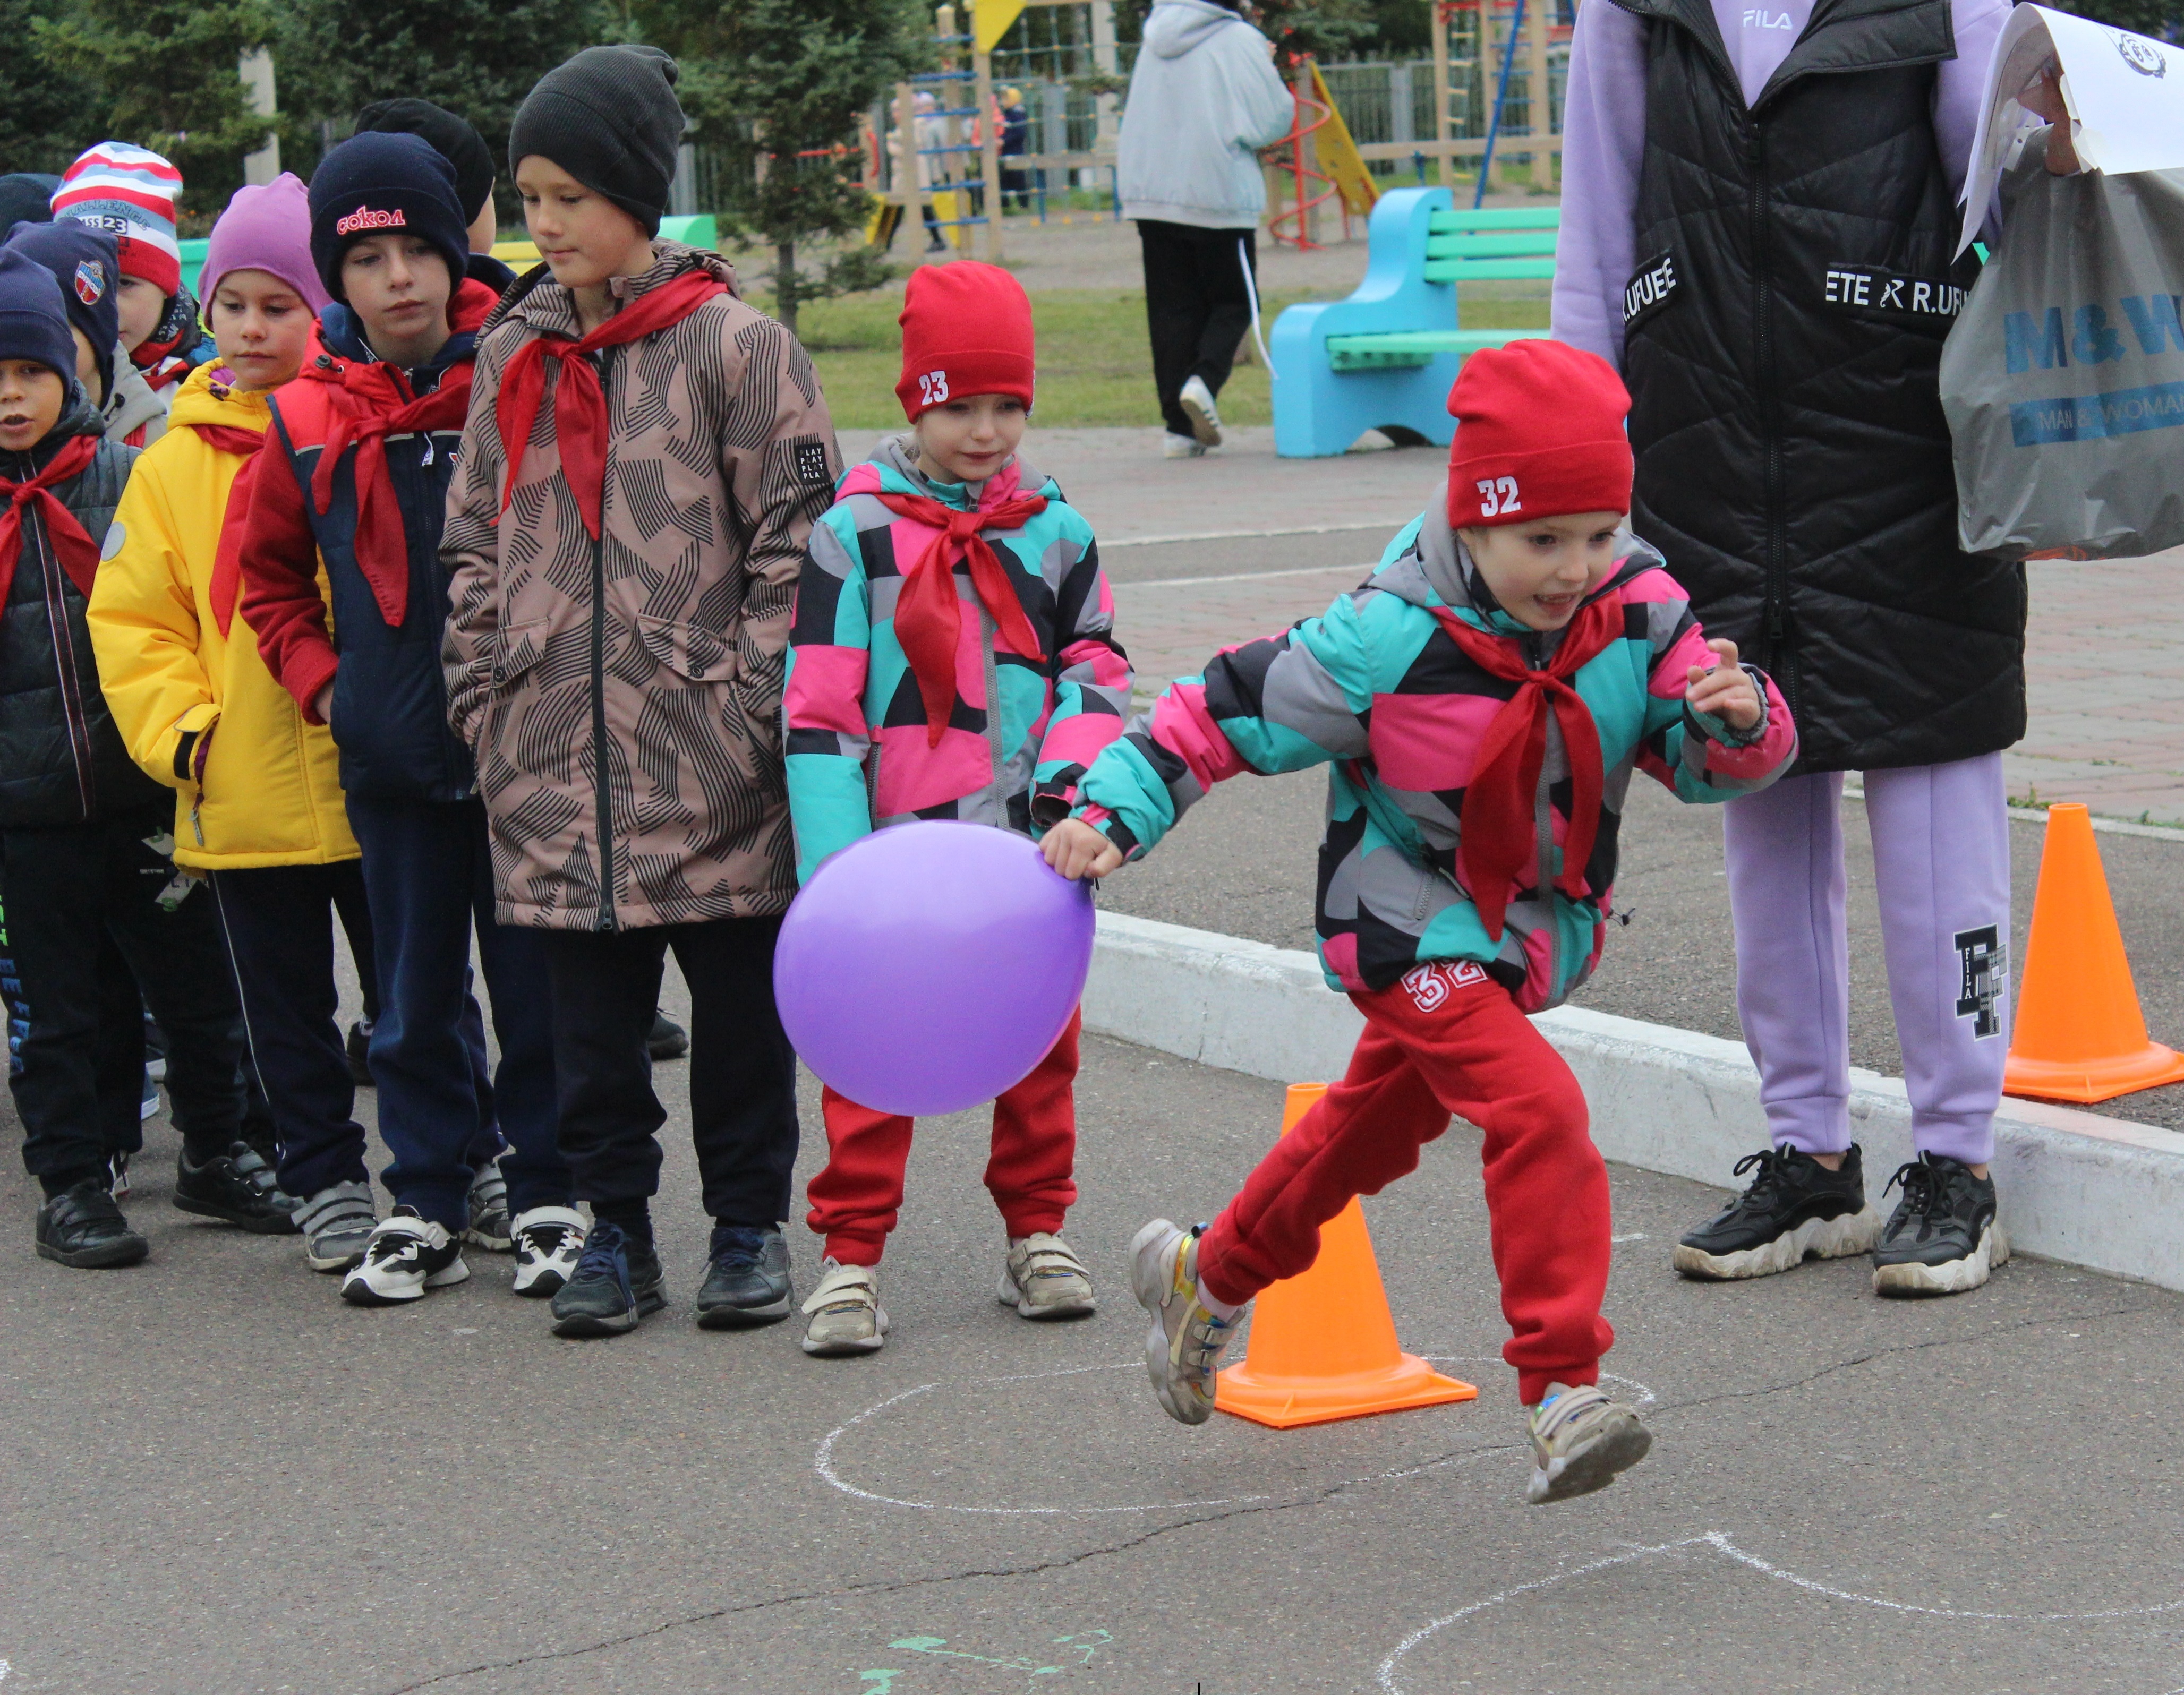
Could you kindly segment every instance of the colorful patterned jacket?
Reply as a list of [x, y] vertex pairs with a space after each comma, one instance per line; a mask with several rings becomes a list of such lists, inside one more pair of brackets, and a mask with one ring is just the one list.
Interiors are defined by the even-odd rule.
[[1527, 1013], [1559, 1003], [1592, 971], [1604, 936], [1622, 804], [1635, 766], [1690, 802], [1721, 801], [1766, 786], [1796, 758], [1795, 725], [1774, 686], [1758, 671], [1765, 716], [1748, 736], [1684, 704], [1688, 667], [1713, 661], [1685, 595], [1652, 548], [1636, 539], [1596, 595], [1620, 600], [1624, 635], [1577, 670], [1572, 681], [1595, 721], [1605, 775], [1601, 814], [1580, 898], [1554, 890], [1571, 791], [1559, 725], [1550, 714], [1538, 806], [1557, 861], [1543, 879], [1536, 860], [1514, 891], [1497, 943], [1456, 876], [1460, 810], [1483, 733], [1516, 686], [1486, 674], [1440, 629], [1435, 607], [1519, 645], [1528, 667], [1545, 665], [1558, 637], [1530, 632], [1495, 604], [1438, 504], [1398, 534], [1363, 585], [1287, 632], [1222, 652], [1201, 676], [1178, 679], [1080, 781], [1078, 811], [1134, 859], [1150, 848], [1213, 782], [1247, 771], [1270, 775], [1332, 762], [1328, 823], [1320, 853], [1317, 925], [1322, 964], [1331, 986], [1354, 992], [1383, 989], [1431, 961], [1475, 961], [1504, 985]]
[[1045, 660], [1014, 652], [973, 597], [967, 568], [957, 566], [956, 588], [966, 603], [957, 659], [956, 702], [939, 744], [928, 746], [927, 713], [892, 625], [903, 568], [923, 553], [934, 526], [898, 514], [877, 498], [880, 493], [922, 495], [962, 511], [973, 508], [968, 486], [931, 481], [917, 470], [905, 439], [894, 438], [844, 476], [835, 503], [812, 528], [796, 597], [784, 706], [787, 777], [801, 881], [833, 853], [875, 828], [914, 817], [967, 820], [1027, 832], [1065, 816], [1085, 766], [1122, 732], [1133, 685], [1128, 659], [1112, 636], [1112, 602], [1090, 528], [1052, 481], [1014, 458], [977, 490], [976, 506], [989, 509], [1028, 490], [1046, 497], [1046, 509], [1013, 531], [985, 531], [1043, 647]]

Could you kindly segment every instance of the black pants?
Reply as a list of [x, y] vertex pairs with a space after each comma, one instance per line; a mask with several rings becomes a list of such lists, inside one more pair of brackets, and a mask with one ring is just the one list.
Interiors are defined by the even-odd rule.
[[362, 898], [360, 864], [353, 859], [337, 863], [217, 871], [212, 880], [241, 986], [250, 1049], [272, 1114], [281, 1151], [277, 1174], [284, 1191], [305, 1199], [337, 1183], [368, 1181], [365, 1131], [354, 1116], [355, 1087], [337, 1020], [332, 914], [352, 896]]
[[172, 908], [161, 904], [176, 867], [148, 843], [171, 830], [171, 803], [162, 801], [92, 825], [0, 832], [5, 862], [8, 936], [31, 1018], [12, 1093], [25, 1130], [25, 1163], [48, 1197], [104, 1170], [111, 1153], [141, 1148], [140, 1107], [145, 1048], [142, 1013], [148, 1004], [169, 1039], [167, 1088], [174, 1121], [195, 1162], [224, 1152], [240, 1136], [244, 1105], [241, 1012], [211, 892], [195, 882]]
[[1250, 297], [1245, 278], [1245, 266], [1256, 267], [1254, 229], [1210, 229], [1142, 219], [1136, 224], [1141, 243], [1148, 323], [1157, 394], [1165, 425], [1172, 434], [1189, 436], [1193, 431], [1178, 398], [1185, 381], [1196, 375], [1217, 396], [1231, 373], [1235, 353], [1251, 325]]
[[657, 1192], [661, 1153], [656, 1136], [666, 1115], [653, 1088], [646, 1040], [658, 1002], [666, 953], [671, 947], [692, 993], [690, 1090], [694, 1136], [706, 1211], [717, 1223], [770, 1228], [788, 1216], [792, 1173], [799, 1142], [794, 1053], [781, 1025], [773, 995], [772, 964], [779, 918], [752, 918], [616, 931], [543, 931], [552, 984], [554, 1069], [559, 1089], [560, 1148], [575, 1175], [577, 1198], [599, 1207], [643, 1203]]

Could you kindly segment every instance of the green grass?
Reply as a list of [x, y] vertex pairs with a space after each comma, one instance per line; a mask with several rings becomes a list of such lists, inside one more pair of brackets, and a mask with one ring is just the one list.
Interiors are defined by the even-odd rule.
[[[1139, 291], [1050, 290], [1032, 297], [1039, 350], [1036, 419], [1046, 427], [1157, 425], [1143, 294]], [[893, 388], [900, 373], [900, 296], [872, 294], [806, 304], [801, 312], [800, 336], [814, 358], [838, 427], [889, 429], [903, 422]], [[1239, 368], [1221, 397], [1223, 420], [1240, 426], [1271, 424], [1268, 378], [1256, 360]], [[1466, 300], [1463, 318], [1468, 327], [1545, 328], [1548, 303], [1540, 300]], [[1271, 295], [1262, 302], [1268, 326], [1284, 307], [1311, 295]], [[760, 293], [754, 300], [764, 309], [771, 303]]]

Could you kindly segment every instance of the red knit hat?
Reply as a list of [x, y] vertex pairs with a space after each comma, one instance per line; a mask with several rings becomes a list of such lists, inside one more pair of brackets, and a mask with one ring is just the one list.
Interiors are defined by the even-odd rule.
[[1000, 267], [972, 260], [917, 268], [909, 277], [900, 323], [903, 332], [903, 370], [895, 391], [911, 421], [933, 405], [978, 394], [1009, 394], [1030, 409], [1034, 397], [1035, 345], [1030, 303], [1017, 278]]
[[1459, 420], [1451, 448], [1448, 497], [1451, 521], [1457, 527], [1498, 525], [1581, 512], [1629, 512], [1635, 465], [1624, 425], [1630, 397], [1614, 369], [1597, 355], [1556, 341], [1534, 338], [1474, 353], [1464, 364], [1449, 396], [1448, 410]]

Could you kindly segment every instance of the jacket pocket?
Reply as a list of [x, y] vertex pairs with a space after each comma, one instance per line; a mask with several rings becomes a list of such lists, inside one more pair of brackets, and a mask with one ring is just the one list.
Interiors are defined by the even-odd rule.
[[493, 659], [492, 684], [496, 693], [512, 686], [536, 665], [544, 652], [551, 620], [542, 618], [504, 627], [497, 632]]
[[733, 627], [720, 630], [639, 613], [635, 620], [638, 639], [654, 659], [690, 682], [715, 684], [732, 682], [737, 669], [736, 631]]

